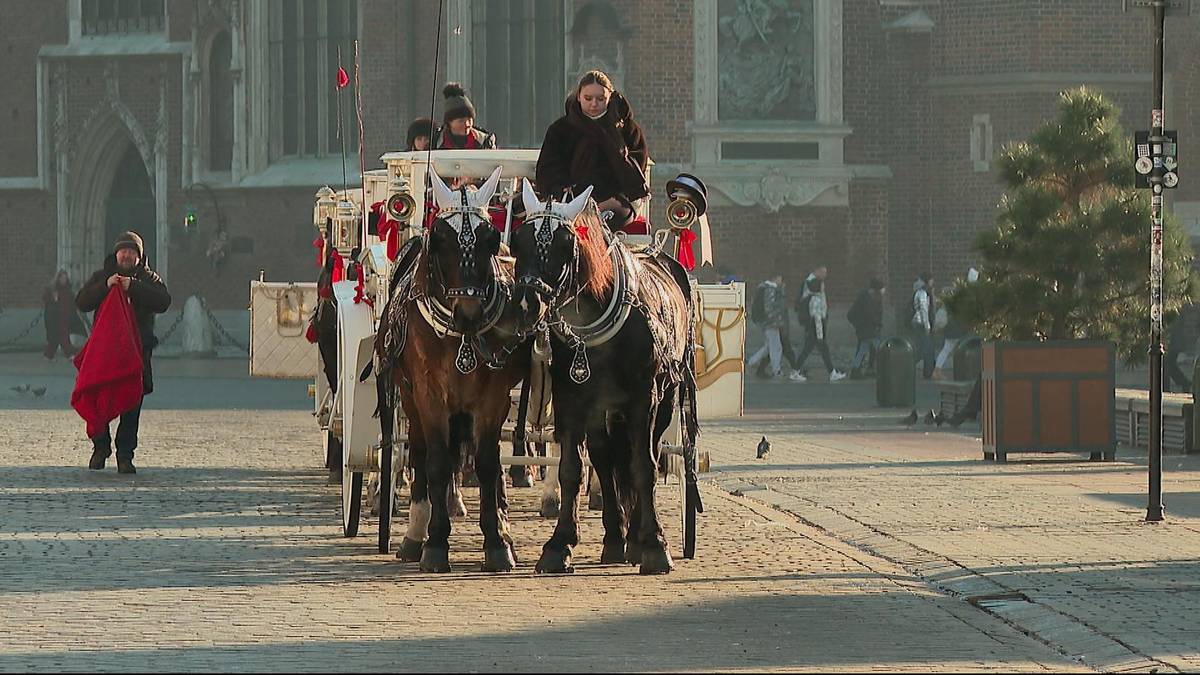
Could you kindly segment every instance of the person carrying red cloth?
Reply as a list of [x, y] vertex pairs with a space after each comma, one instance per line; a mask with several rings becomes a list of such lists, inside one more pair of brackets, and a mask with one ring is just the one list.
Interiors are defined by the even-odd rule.
[[[161, 277], [151, 269], [144, 257], [143, 240], [137, 233], [130, 231], [122, 234], [115, 241], [112, 254], [106, 257], [103, 267], [94, 273], [76, 295], [76, 306], [82, 312], [95, 312], [93, 335], [77, 359], [80, 375], [76, 393], [72, 397], [74, 405], [77, 394], [84, 395], [79, 386], [102, 384], [106, 376], [102, 370], [89, 382], [84, 376], [85, 370], [90, 370], [87, 355], [92, 350], [103, 351], [106, 338], [99, 334], [103, 314], [108, 311], [110, 291], [117, 285], [127, 298], [136, 328], [135, 337], [140, 346], [141, 376], [141, 394], [131, 401], [132, 407], [121, 413], [116, 438], [118, 472], [128, 474], [137, 473], [132, 461], [137, 442], [143, 396], [153, 391], [151, 356], [158, 342], [154, 332], [155, 315], [165, 312], [171, 306], [171, 297]], [[113, 441], [106, 421], [96, 429], [89, 419], [89, 436], [94, 446], [89, 468], [95, 470], [104, 468], [106, 459], [112, 454]], [[117, 326], [113, 326], [108, 343], [125, 344], [124, 350], [133, 350], [129, 342], [123, 342]], [[118, 360], [110, 376], [123, 374], [130, 364]], [[127, 395], [127, 382], [118, 378], [120, 386], [116, 394]]]

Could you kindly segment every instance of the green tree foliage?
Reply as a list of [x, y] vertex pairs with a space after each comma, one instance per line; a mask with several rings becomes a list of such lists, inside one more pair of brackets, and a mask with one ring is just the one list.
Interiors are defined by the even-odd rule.
[[[1144, 360], [1149, 340], [1150, 191], [1134, 189], [1131, 142], [1117, 123], [1118, 110], [1098, 93], [1082, 88], [1061, 93], [1059, 116], [1035, 131], [1030, 140], [1007, 145], [998, 165], [1006, 188], [996, 228], [981, 233], [975, 245], [982, 259], [978, 282], [959, 282], [944, 300], [952, 313], [984, 338], [1009, 340], [1102, 339], [1114, 341], [1124, 362], [1132, 364]], [[1191, 268], [1192, 254], [1186, 233], [1173, 218], [1164, 222], [1163, 261], [1164, 310], [1169, 318], [1190, 302], [1197, 283]]]

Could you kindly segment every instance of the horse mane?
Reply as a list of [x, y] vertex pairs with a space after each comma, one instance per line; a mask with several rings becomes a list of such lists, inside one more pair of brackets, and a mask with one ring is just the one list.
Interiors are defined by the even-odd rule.
[[613, 267], [607, 251], [608, 245], [604, 238], [605, 227], [594, 206], [583, 210], [576, 219], [575, 224], [584, 273], [582, 286], [584, 292], [598, 300], [603, 300], [613, 287], [614, 273]]

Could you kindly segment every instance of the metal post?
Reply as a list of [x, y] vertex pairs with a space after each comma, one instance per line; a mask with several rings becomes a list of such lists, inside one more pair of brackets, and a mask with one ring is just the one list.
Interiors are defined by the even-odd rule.
[[1150, 372], [1149, 393], [1150, 399], [1148, 479], [1149, 485], [1146, 521], [1155, 522], [1163, 520], [1165, 510], [1162, 500], [1162, 388], [1164, 367], [1162, 281], [1163, 183], [1164, 168], [1161, 159], [1164, 140], [1164, 87], [1163, 80], [1165, 0], [1154, 0], [1152, 6], [1154, 14], [1153, 94], [1154, 100], [1150, 138], [1155, 158], [1150, 181], [1152, 189], [1151, 206], [1152, 223], [1150, 249], [1150, 329]]

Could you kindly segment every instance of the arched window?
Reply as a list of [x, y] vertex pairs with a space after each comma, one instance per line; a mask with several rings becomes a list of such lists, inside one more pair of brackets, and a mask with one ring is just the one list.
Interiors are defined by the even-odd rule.
[[208, 169], [214, 171], [231, 171], [232, 159], [234, 136], [233, 83], [230, 69], [232, 53], [232, 44], [230, 34], [226, 31], [221, 31], [212, 41], [209, 53], [208, 64], [209, 91], [208, 96], [208, 116], [209, 132]]
[[[357, 35], [358, 15], [358, 0], [270, 0], [270, 37], [271, 121], [270, 157], [323, 157], [340, 153], [338, 134], [338, 95], [334, 85], [340, 49], [342, 67], [353, 77], [353, 42]], [[357, 153], [358, 137], [352, 87], [342, 90], [341, 114], [347, 152]]]

